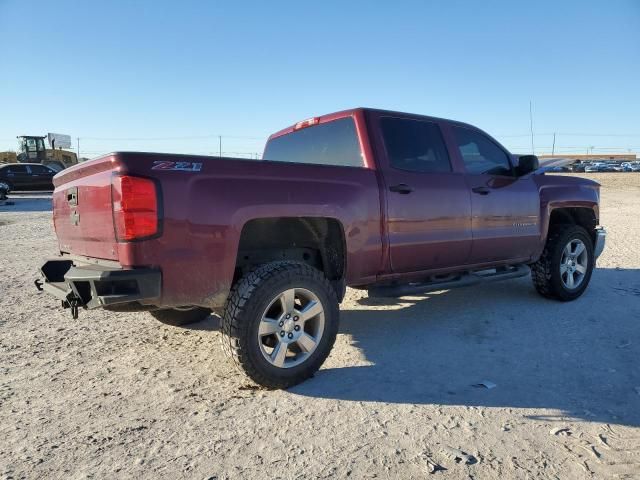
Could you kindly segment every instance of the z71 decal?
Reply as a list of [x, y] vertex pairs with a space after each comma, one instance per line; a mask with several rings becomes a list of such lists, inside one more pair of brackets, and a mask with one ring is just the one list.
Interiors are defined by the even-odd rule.
[[202, 163], [192, 162], [185, 162], [163, 161], [154, 161], [153, 163], [152, 170], [163, 170], [176, 171], [197, 172], [201, 171]]

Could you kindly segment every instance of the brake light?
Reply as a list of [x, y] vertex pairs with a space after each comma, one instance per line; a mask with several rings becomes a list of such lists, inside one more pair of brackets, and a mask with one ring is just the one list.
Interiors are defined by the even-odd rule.
[[112, 177], [112, 203], [114, 223], [117, 239], [121, 241], [135, 240], [152, 236], [158, 233], [159, 220], [158, 215], [158, 194], [155, 183], [149, 179], [123, 175]]
[[320, 118], [318, 117], [313, 117], [299, 122], [294, 125], [294, 131], [304, 128], [316, 125], [320, 122]]

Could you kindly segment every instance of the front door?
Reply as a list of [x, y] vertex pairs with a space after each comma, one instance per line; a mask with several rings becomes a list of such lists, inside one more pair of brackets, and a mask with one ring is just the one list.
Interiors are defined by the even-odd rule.
[[438, 269], [461, 265], [467, 262], [471, 248], [471, 201], [464, 175], [453, 171], [448, 152], [445, 146], [439, 124], [434, 121], [380, 115], [374, 119], [378, 124], [379, 137], [377, 141], [386, 197], [386, 211], [391, 265], [393, 273], [402, 273]]
[[467, 173], [466, 179], [471, 195], [473, 241], [470, 258], [471, 264], [520, 259], [531, 257], [539, 245], [540, 233], [540, 206], [538, 188], [531, 176], [517, 177], [511, 164], [509, 154], [488, 136], [477, 130], [460, 126], [452, 126], [453, 136]]
[[43, 190], [48, 190], [52, 189], [52, 178], [54, 174], [51, 169], [43, 165], [30, 165], [29, 168], [31, 172], [31, 176], [33, 188]]

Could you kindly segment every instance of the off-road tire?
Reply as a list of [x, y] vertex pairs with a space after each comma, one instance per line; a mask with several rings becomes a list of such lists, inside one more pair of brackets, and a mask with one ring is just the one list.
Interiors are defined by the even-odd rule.
[[[542, 254], [539, 260], [530, 266], [533, 283], [539, 294], [547, 298], [563, 301], [573, 301], [582, 295], [588, 286], [595, 263], [593, 244], [592, 238], [583, 227], [572, 224], [555, 225], [550, 231]], [[588, 258], [588, 266], [583, 281], [576, 289], [570, 290], [563, 285], [560, 270], [560, 264], [564, 248], [572, 239], [580, 239], [586, 247]]]
[[162, 323], [173, 326], [181, 326], [199, 322], [205, 319], [211, 314], [211, 310], [199, 307], [186, 310], [178, 309], [161, 309], [148, 312], [156, 319]]
[[[226, 302], [221, 323], [223, 349], [237, 367], [247, 375], [253, 382], [268, 388], [286, 388], [296, 385], [313, 376], [327, 358], [334, 344], [339, 324], [339, 305], [336, 293], [322, 272], [306, 264], [292, 261], [280, 261], [262, 265], [243, 276], [233, 287]], [[257, 336], [257, 331], [263, 313], [273, 298], [281, 292], [291, 288], [304, 288], [314, 293], [319, 299], [324, 311], [325, 321], [324, 331], [317, 347], [303, 363], [289, 368], [279, 368], [269, 363], [262, 354]]]

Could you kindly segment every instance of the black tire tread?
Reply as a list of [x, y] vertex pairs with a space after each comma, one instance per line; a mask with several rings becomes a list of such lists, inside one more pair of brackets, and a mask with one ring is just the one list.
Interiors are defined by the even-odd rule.
[[531, 273], [533, 284], [540, 295], [552, 299], [557, 298], [552, 290], [551, 279], [552, 272], [551, 263], [552, 252], [558, 240], [569, 225], [560, 225], [550, 230], [548, 236], [543, 252], [538, 261], [531, 265]]

